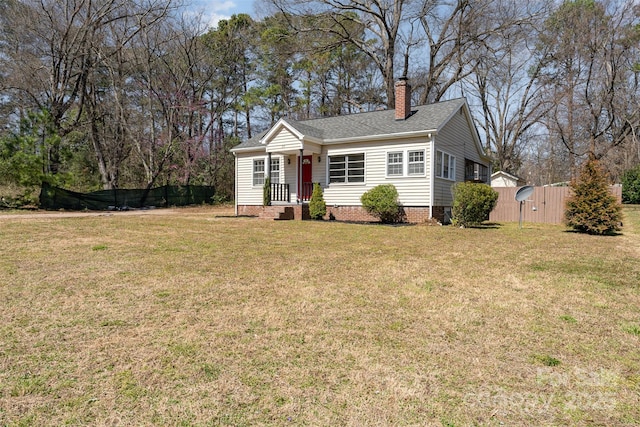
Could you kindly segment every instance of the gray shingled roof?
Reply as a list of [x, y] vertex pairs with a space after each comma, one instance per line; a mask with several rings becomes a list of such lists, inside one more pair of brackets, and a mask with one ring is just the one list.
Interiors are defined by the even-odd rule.
[[[465, 104], [465, 98], [460, 98], [433, 104], [412, 107], [412, 115], [405, 120], [395, 120], [395, 110], [387, 110], [299, 121], [283, 119], [290, 125], [303, 135], [324, 140], [331, 140], [395, 134], [400, 133], [420, 131], [435, 131], [440, 129], [451, 116]], [[261, 146], [260, 139], [269, 131], [265, 131], [242, 143], [235, 147], [234, 150]]]

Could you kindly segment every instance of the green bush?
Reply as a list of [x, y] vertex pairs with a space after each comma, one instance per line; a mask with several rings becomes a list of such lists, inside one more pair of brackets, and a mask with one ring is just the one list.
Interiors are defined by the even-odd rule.
[[377, 218], [384, 223], [396, 223], [404, 221], [404, 211], [398, 201], [398, 193], [394, 185], [390, 184], [379, 185], [364, 193], [361, 197], [361, 202], [363, 207], [368, 213]]
[[495, 208], [498, 198], [498, 193], [487, 184], [461, 182], [454, 185], [454, 200], [452, 210], [452, 223], [457, 226], [464, 227], [479, 224], [488, 219], [490, 212]]
[[266, 176], [264, 180], [263, 189], [263, 206], [270, 206], [271, 204], [271, 182], [270, 177]]
[[314, 183], [313, 190], [311, 198], [309, 202], [309, 212], [312, 219], [323, 219], [326, 213], [326, 204], [323, 197], [323, 192], [321, 187], [319, 183]]
[[623, 203], [636, 204], [640, 204], [640, 164], [633, 169], [626, 171], [623, 176], [622, 183], [622, 199]]
[[28, 207], [39, 207], [39, 200], [40, 186], [31, 186], [25, 187], [17, 185], [4, 185], [0, 184], [0, 209], [16, 209]]
[[573, 193], [567, 202], [565, 213], [565, 224], [575, 230], [580, 232], [599, 235], [612, 233], [619, 230], [621, 219], [621, 207], [611, 192], [604, 172], [596, 159], [589, 159], [582, 168], [579, 178], [571, 183]]

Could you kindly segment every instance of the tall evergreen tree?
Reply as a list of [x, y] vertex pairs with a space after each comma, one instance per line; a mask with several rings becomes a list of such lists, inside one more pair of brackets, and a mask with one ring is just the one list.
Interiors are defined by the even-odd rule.
[[567, 207], [565, 213], [565, 224], [579, 232], [601, 235], [610, 234], [620, 229], [621, 219], [621, 206], [610, 191], [605, 174], [598, 161], [592, 156], [584, 165], [578, 179], [573, 181], [571, 185], [574, 194], [567, 202]]

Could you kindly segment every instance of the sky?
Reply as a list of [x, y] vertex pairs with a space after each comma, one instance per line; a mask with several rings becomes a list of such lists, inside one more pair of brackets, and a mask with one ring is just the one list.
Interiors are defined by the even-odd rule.
[[220, 19], [228, 19], [235, 14], [245, 13], [251, 15], [252, 17], [256, 17], [256, 10], [254, 7], [254, 0], [191, 0], [192, 5], [191, 9], [197, 13], [202, 12], [211, 27], [215, 27]]

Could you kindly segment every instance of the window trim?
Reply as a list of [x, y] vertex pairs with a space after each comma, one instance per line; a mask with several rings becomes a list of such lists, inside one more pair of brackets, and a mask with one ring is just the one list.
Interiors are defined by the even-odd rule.
[[[426, 177], [427, 166], [426, 162], [427, 156], [426, 149], [422, 148], [406, 148], [401, 150], [389, 150], [385, 152], [385, 178], [389, 179], [408, 178], [415, 178]], [[402, 154], [402, 173], [393, 175], [389, 174], [389, 154]], [[411, 153], [422, 153], [422, 162], [411, 162], [409, 161]], [[418, 173], [410, 173], [410, 164], [422, 164], [422, 172]]]
[[[365, 152], [351, 152], [349, 153], [340, 153], [330, 154], [326, 155], [327, 163], [326, 182], [328, 186], [333, 185], [362, 185], [366, 184], [366, 170], [367, 156]], [[362, 181], [349, 181], [349, 156], [362, 156], [362, 161], [363, 165], [362, 170]], [[343, 176], [344, 181], [332, 181], [331, 171], [332, 159], [337, 157], [344, 157], [344, 162], [339, 162], [337, 164], [344, 163], [344, 169], [336, 169], [345, 171]], [[357, 170], [361, 168], [353, 168]], [[351, 162], [356, 163], [356, 160]]]
[[[270, 167], [270, 175], [271, 183], [278, 184], [280, 183], [280, 164], [281, 166], [280, 158], [276, 157], [272, 157]], [[277, 165], [277, 171], [275, 170], [274, 165]]]
[[[252, 185], [255, 187], [263, 186], [265, 177], [265, 167], [266, 163], [265, 159], [256, 159], [254, 158], [252, 162]], [[262, 165], [262, 171], [257, 170], [257, 167], [260, 162]], [[262, 182], [257, 182], [258, 179]]]
[[[407, 150], [407, 177], [422, 177], [426, 175], [426, 151], [423, 149], [419, 149], [415, 150]], [[410, 168], [412, 164], [422, 164], [422, 172], [418, 173], [411, 173]], [[411, 162], [411, 153], [422, 153], [422, 160], [419, 162]]]
[[[456, 181], [456, 157], [448, 152], [441, 150], [436, 150], [435, 169], [435, 177], [451, 181]], [[449, 159], [447, 166], [447, 176], [444, 176], [445, 164], [444, 166], [445, 154]]]
[[[402, 177], [405, 176], [405, 164], [404, 157], [405, 151], [386, 151], [386, 176], [392, 178]], [[400, 155], [399, 162], [390, 163], [390, 155]], [[392, 174], [390, 172], [390, 166], [400, 166], [400, 172]]]
[[488, 183], [489, 179], [489, 167], [486, 165], [476, 161], [472, 159], [465, 158], [465, 181], [470, 181], [477, 182]]

